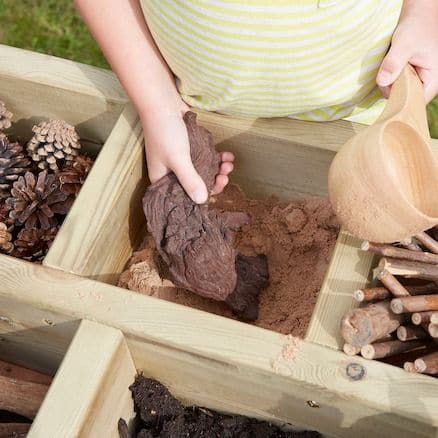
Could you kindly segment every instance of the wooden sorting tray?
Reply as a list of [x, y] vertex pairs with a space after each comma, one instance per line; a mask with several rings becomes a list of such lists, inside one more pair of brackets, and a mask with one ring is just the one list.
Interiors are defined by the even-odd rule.
[[[344, 233], [340, 235], [306, 338], [296, 348], [286, 336], [246, 324], [132, 292], [113, 286], [131, 254], [144, 235], [145, 225], [140, 200], [147, 184], [141, 127], [131, 107], [127, 105], [110, 136], [42, 266], [0, 255], [0, 337], [0, 356], [18, 362], [25, 356], [28, 364], [36, 350], [44, 352], [42, 357], [35, 354], [36, 368], [56, 369], [70, 342], [77, 319], [89, 319], [112, 327], [123, 332], [136, 368], [168, 385], [172, 392], [184, 401], [227, 412], [242, 414], [319, 430], [331, 436], [434, 437], [438, 429], [438, 381], [427, 376], [407, 374], [401, 369], [377, 362], [348, 357], [339, 350], [339, 322], [345, 310], [353, 306], [351, 292], [366, 283], [371, 265], [371, 257], [358, 251], [358, 242]], [[286, 199], [299, 195], [323, 195], [327, 193], [327, 169], [338, 147], [360, 129], [360, 125], [342, 122], [320, 124], [283, 119], [250, 121], [200, 112], [198, 121], [212, 132], [219, 148], [234, 151], [237, 157], [235, 180], [251, 196], [265, 196], [274, 193]], [[103, 74], [88, 87], [122, 94], [111, 74]], [[66, 61], [66, 70], [71, 69], [69, 82], [75, 88], [75, 78], [83, 78], [82, 67]], [[293, 347], [296, 358], [288, 363], [281, 354], [288, 353]], [[47, 64], [65, 62], [47, 57]], [[57, 74], [53, 81], [54, 89], [60, 80]], [[31, 66], [24, 55], [21, 63]]]

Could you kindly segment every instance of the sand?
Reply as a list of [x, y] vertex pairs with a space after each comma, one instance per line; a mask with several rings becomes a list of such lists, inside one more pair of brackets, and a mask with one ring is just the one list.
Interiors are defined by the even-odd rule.
[[[211, 207], [227, 211], [244, 211], [251, 217], [251, 222], [236, 233], [234, 245], [241, 254], [250, 256], [265, 254], [268, 260], [270, 285], [262, 291], [258, 318], [255, 325], [289, 335], [304, 337], [335, 244], [339, 229], [336, 219], [326, 198], [307, 198], [284, 203], [273, 197], [264, 201], [248, 199], [236, 185], [229, 185], [224, 192], [211, 200]], [[138, 292], [228, 317], [234, 318], [226, 304], [203, 298], [185, 290], [176, 289], [168, 278], [159, 259], [151, 238], [147, 237], [140, 250], [134, 253], [125, 272], [120, 276], [119, 285]]]

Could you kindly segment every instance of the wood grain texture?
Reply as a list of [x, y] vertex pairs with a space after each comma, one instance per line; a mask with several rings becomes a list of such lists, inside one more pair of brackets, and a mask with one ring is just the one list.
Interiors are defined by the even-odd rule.
[[345, 232], [341, 232], [339, 237], [315, 307], [306, 335], [306, 340], [337, 349], [342, 350], [344, 342], [341, 336], [340, 323], [347, 311], [360, 305], [354, 298], [353, 294], [355, 290], [360, 289], [368, 285], [370, 280], [370, 274], [374, 259], [374, 255], [360, 250], [361, 241]]
[[133, 382], [136, 371], [122, 333], [118, 330], [88, 321], [83, 321], [78, 330], [60, 368], [31, 428], [28, 438], [44, 437], [48, 438], [67, 437], [118, 437], [117, 422], [121, 416], [129, 422], [134, 416], [132, 399], [128, 386]]
[[141, 133], [141, 125], [135, 112], [131, 106], [126, 106], [114, 130], [103, 148], [52, 246], [42, 264], [81, 275], [95, 278], [112, 283], [116, 281], [133, 251], [140, 242], [145, 225], [145, 221], [141, 208], [141, 200], [146, 184], [144, 152]]
[[[317, 427], [334, 436], [349, 436], [371, 430], [382, 437], [391, 433], [401, 436], [433, 436], [438, 427], [438, 401], [436, 397], [438, 382], [430, 377], [406, 374], [403, 370], [377, 362], [348, 357], [338, 351], [305, 341], [296, 349], [296, 359], [289, 363], [282, 358], [282, 351], [290, 347], [290, 342], [281, 335], [252, 326], [131, 292], [95, 281], [28, 263], [5, 256], [0, 256], [0, 278], [4, 279], [0, 292], [0, 297], [12, 298], [38, 308], [65, 315], [66, 320], [73, 318], [87, 318], [121, 329], [125, 334], [137, 368], [143, 369], [168, 383], [188, 401], [219, 407], [227, 411], [253, 412], [262, 417]], [[308, 406], [307, 400], [313, 400], [321, 405], [317, 411]]]

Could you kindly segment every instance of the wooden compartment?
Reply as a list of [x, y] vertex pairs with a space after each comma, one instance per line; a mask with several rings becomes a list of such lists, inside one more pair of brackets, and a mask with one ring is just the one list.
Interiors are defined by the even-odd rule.
[[[138, 245], [146, 227], [139, 202], [147, 183], [144, 163], [141, 127], [129, 104], [112, 133], [42, 266], [0, 255], [0, 319], [1, 355], [35, 361], [41, 369], [56, 369], [70, 341], [79, 319], [88, 319], [116, 328], [124, 334], [136, 368], [160, 380], [184, 401], [227, 412], [238, 413], [319, 430], [331, 436], [434, 437], [438, 429], [437, 380], [421, 375], [407, 375], [403, 370], [384, 364], [344, 355], [338, 348], [338, 327], [341, 314], [352, 305], [351, 292], [366, 282], [372, 261], [358, 250], [357, 241], [341, 232], [305, 341], [300, 342], [253, 326], [124, 290], [113, 286], [134, 248]], [[220, 148], [235, 151], [238, 162], [234, 178], [250, 196], [264, 196], [274, 193], [286, 198], [298, 195], [327, 194], [327, 170], [337, 148], [362, 126], [344, 122], [320, 124], [283, 119], [252, 121], [199, 112], [199, 121], [211, 131]], [[101, 84], [97, 79], [93, 96], [115, 82], [105, 74]], [[59, 75], [50, 80], [55, 89], [60, 80]], [[22, 60], [32, 70], [25, 56]]]
[[[43, 120], [54, 119], [63, 119], [75, 126], [79, 134], [84, 151], [93, 156], [99, 155], [78, 197], [87, 199], [87, 192], [102, 191], [99, 184], [104, 184], [108, 176], [102, 172], [102, 164], [122, 153], [132, 134], [137, 118], [116, 78], [109, 71], [45, 55], [0, 45], [0, 98], [14, 115], [12, 127], [5, 132], [28, 140], [33, 134], [31, 130], [33, 125]], [[51, 249], [57, 254], [63, 246], [69, 232], [67, 219], [66, 229], [62, 227]], [[88, 209], [72, 207], [71, 215], [81, 215]]]

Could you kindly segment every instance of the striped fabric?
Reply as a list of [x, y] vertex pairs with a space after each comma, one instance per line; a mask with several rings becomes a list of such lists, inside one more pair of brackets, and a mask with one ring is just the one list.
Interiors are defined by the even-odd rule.
[[324, 121], [345, 118], [369, 124], [381, 113], [383, 101], [375, 84], [375, 76], [387, 49], [400, 14], [402, 0], [204, 0], [141, 0], [143, 11], [150, 30], [162, 54], [177, 78], [177, 85], [184, 100], [191, 106], [233, 115], [260, 117], [274, 117], [287, 116], [307, 120]]

